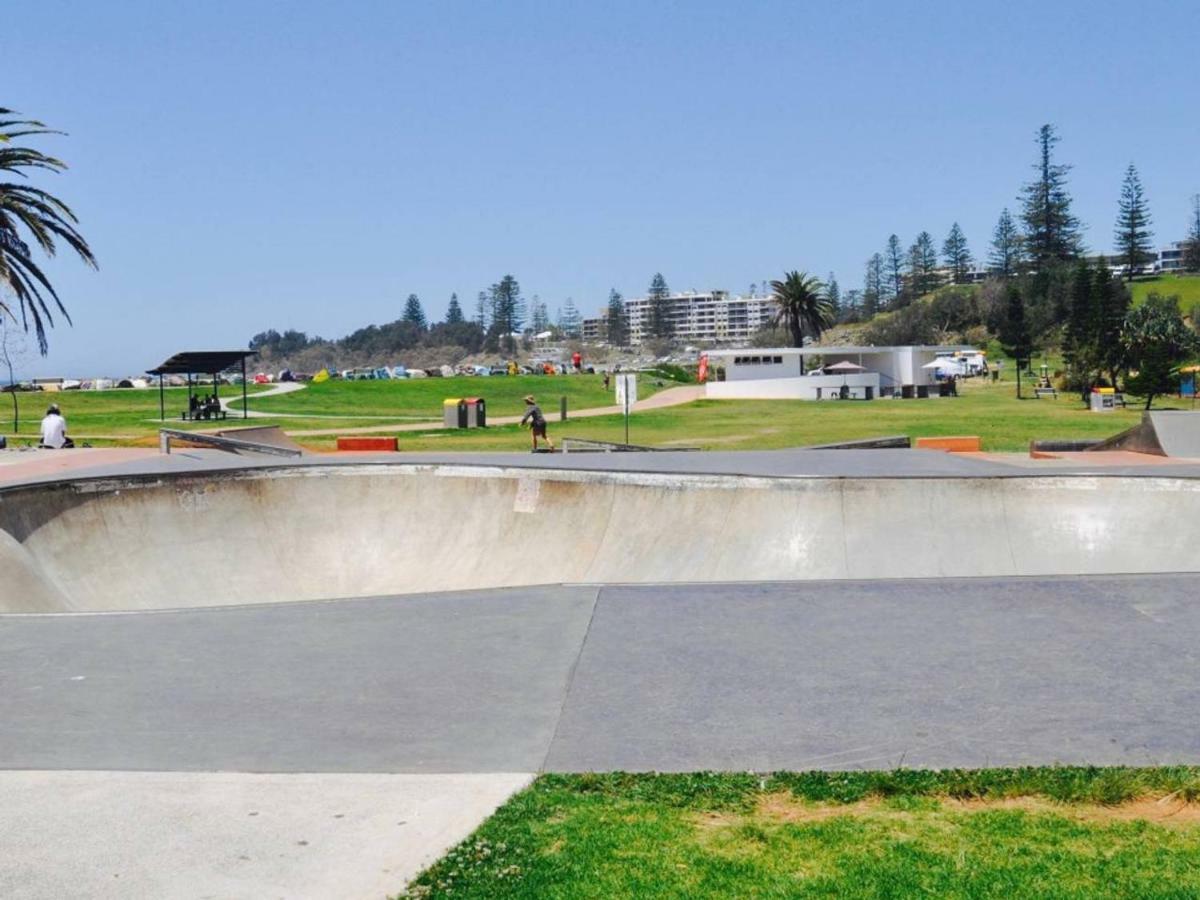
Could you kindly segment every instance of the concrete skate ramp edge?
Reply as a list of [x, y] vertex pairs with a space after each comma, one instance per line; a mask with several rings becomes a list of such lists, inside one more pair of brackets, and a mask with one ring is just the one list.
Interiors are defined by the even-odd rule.
[[252, 470], [208, 476], [149, 477], [55, 483], [0, 492], [0, 612], [94, 611], [218, 606], [560, 583], [730, 582], [966, 576], [1033, 576], [1197, 571], [1200, 479], [1082, 476], [889, 478], [769, 478], [410, 465], [345, 465]]
[[1090, 452], [1125, 450], [1175, 458], [1200, 459], [1200, 411], [1164, 411], [1145, 412], [1140, 423], [1112, 437], [1086, 448]]

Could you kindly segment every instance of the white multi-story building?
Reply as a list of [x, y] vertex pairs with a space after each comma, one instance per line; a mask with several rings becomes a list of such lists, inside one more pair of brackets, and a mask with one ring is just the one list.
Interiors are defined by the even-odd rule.
[[1157, 250], [1157, 258], [1154, 264], [1154, 270], [1158, 272], [1169, 272], [1182, 271], [1184, 267], [1184, 257], [1186, 249], [1186, 242], [1178, 241]]
[[[672, 294], [667, 298], [669, 319], [672, 327], [672, 337], [678, 341], [701, 343], [745, 342], [757, 330], [770, 323], [774, 313], [774, 306], [769, 297], [729, 296], [728, 291], [688, 292]], [[626, 306], [631, 344], [638, 345], [654, 337], [651, 333], [651, 301], [647, 297], [627, 299]]]

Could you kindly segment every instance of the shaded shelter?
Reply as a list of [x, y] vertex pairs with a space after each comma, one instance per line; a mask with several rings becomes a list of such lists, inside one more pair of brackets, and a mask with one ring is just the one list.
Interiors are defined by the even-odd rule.
[[190, 410], [192, 395], [192, 376], [200, 374], [213, 376], [214, 396], [219, 404], [219, 374], [240, 365], [242, 380], [243, 418], [248, 418], [246, 376], [246, 359], [257, 354], [253, 351], [188, 351], [175, 354], [159, 366], [146, 372], [150, 375], [158, 377], [160, 393], [160, 419], [165, 421], [164, 377], [171, 374], [186, 375]]

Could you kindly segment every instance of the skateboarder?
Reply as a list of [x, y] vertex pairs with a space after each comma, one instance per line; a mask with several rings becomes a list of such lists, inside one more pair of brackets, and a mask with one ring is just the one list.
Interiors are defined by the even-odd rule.
[[520, 423], [523, 427], [529, 420], [531, 428], [533, 451], [538, 452], [538, 440], [539, 436], [545, 440], [550, 451], [554, 450], [553, 443], [547, 434], [547, 421], [532, 395], [528, 395], [524, 399], [527, 409]]

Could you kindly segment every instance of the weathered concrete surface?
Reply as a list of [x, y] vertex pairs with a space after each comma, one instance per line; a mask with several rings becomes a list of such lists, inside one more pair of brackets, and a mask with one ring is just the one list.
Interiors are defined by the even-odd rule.
[[598, 592], [593, 588], [542, 588], [462, 594], [148, 614], [0, 618], [0, 769], [32, 768], [292, 772], [444, 772], [537, 771], [544, 761]]
[[0, 772], [0, 895], [9, 900], [57, 900], [68, 897], [120, 900], [188, 900], [203, 897], [254, 900], [266, 898], [384, 898], [398, 893], [412, 877], [463, 838], [531, 777], [524, 774], [460, 775], [276, 775], [98, 772]]
[[[192, 476], [124, 478], [25, 487], [0, 493], [0, 525], [21, 547], [21, 554], [9, 542], [0, 566], [46, 582], [39, 591], [0, 594], [0, 612], [180, 608], [556, 583], [777, 581], [962, 576], [1027, 576], [1194, 571], [1200, 568], [1200, 479], [1164, 473], [1128, 475], [1039, 474], [978, 460], [945, 461], [942, 454], [902, 451], [902, 476], [886, 476], [889, 450], [812, 453], [804, 470], [827, 474], [754, 476], [724, 474], [527, 468], [478, 465], [297, 465]], [[773, 473], [801, 453], [757, 462]]]
[[386, 772], [867, 768], [1069, 763], [1200, 763], [1200, 689], [1192, 676], [1200, 659], [1200, 576], [1181, 575], [1050, 579], [967, 579], [719, 585], [645, 585], [596, 589], [546, 588], [165, 613], [0, 618], [0, 768]]

